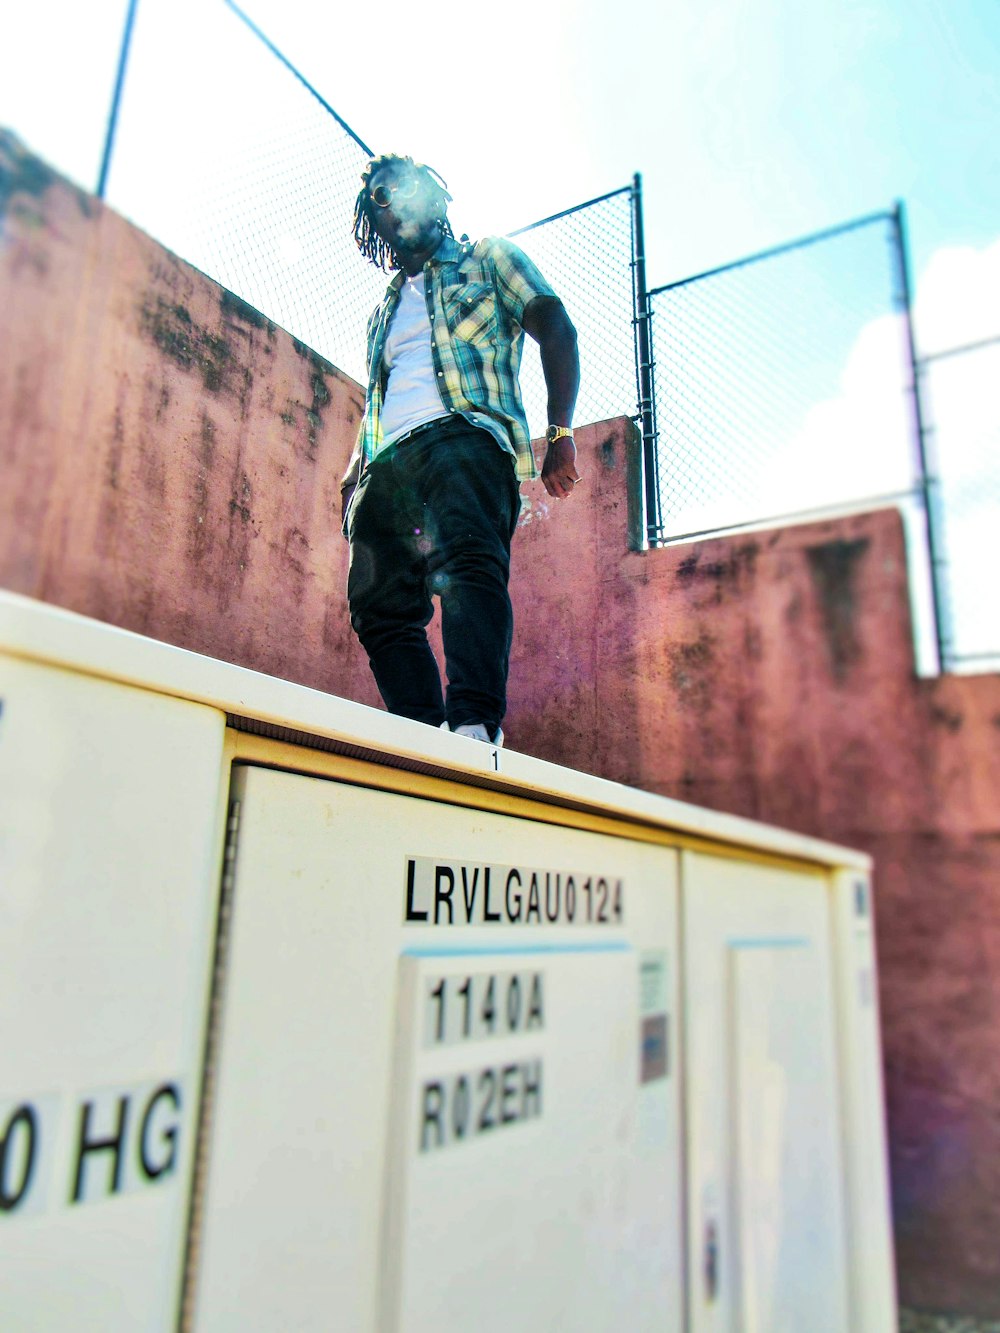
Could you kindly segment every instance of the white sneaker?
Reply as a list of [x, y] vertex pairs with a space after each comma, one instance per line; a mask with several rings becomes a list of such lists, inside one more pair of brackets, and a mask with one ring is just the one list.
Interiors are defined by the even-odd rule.
[[[503, 730], [499, 728], [492, 739], [483, 723], [461, 724], [454, 729], [454, 734], [461, 735], [493, 745], [499, 748], [503, 746], [504, 739]], [[451, 730], [446, 720], [441, 725], [441, 729]]]

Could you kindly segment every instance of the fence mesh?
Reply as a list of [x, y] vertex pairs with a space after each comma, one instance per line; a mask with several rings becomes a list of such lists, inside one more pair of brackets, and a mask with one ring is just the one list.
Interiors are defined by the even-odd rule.
[[[651, 544], [853, 504], [921, 496], [911, 397], [901, 233], [895, 215], [884, 213], [650, 293], [656, 465], [645, 478]], [[364, 381], [364, 324], [385, 287], [385, 275], [360, 259], [352, 238], [352, 207], [368, 148], [245, 21], [230, 0], [197, 6], [197, 41], [166, 3], [140, 5], [108, 191], [112, 205], [354, 378]], [[947, 661], [1000, 663], [1000, 617], [990, 585], [1000, 550], [1000, 422], [995, 385], [1000, 381], [1000, 339], [925, 360], [918, 383], [939, 474], [931, 488]], [[565, 302], [580, 333], [582, 377], [578, 422], [636, 413], [635, 196], [629, 186], [513, 233]], [[538, 351], [527, 339], [521, 384], [533, 436], [542, 434], [548, 416]]]
[[[170, 6], [151, 4], [140, 9], [109, 191], [110, 202], [156, 234], [156, 238], [356, 379], [364, 380], [364, 334], [367, 318], [385, 288], [386, 276], [362, 260], [353, 241], [353, 205], [368, 152], [232, 10], [222, 4], [205, 5], [199, 20], [199, 39], [184, 49], [184, 86], [199, 91], [196, 97], [173, 96], [158, 51], [171, 38]], [[170, 97], [171, 115], [143, 113], [161, 100]]]
[[[198, 42], [184, 48], [184, 86], [200, 89], [198, 99], [172, 99], [170, 117], [154, 114], [154, 106], [170, 94], [160, 54], [173, 29], [168, 6], [151, 4], [140, 9], [109, 191], [110, 201], [175, 251], [356, 379], [364, 382], [364, 332], [368, 315], [383, 293], [388, 278], [358, 255], [352, 232], [353, 205], [368, 150], [233, 9], [221, 3], [203, 8]], [[517, 232], [517, 239], [563, 299], [581, 334], [582, 386], [577, 419], [584, 422], [636, 411], [633, 328], [631, 187], [625, 188]], [[532, 434], [542, 435], [548, 420], [538, 348], [527, 339], [521, 378]]]
[[1000, 669], [1000, 603], [996, 591], [996, 572], [1000, 565], [1000, 341], [1000, 337], [925, 359], [922, 372], [925, 412], [937, 477], [938, 536], [946, 607], [946, 653], [948, 662]]
[[[564, 303], [580, 335], [581, 386], [575, 419], [582, 424], [636, 413], [637, 397], [633, 318], [633, 234], [632, 187], [628, 187], [511, 234], [518, 245], [532, 258]], [[522, 393], [533, 438], [543, 434], [547, 423], [546, 397], [537, 345], [526, 339], [521, 372]]]
[[650, 293], [658, 463], [659, 521], [651, 538], [661, 541], [912, 490], [916, 484], [905, 324], [900, 309], [895, 229], [889, 214], [798, 244]]

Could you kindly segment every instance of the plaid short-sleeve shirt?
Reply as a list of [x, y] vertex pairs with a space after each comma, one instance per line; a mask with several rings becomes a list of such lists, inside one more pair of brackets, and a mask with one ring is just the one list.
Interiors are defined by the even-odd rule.
[[[459, 413], [494, 436], [500, 446], [512, 455], [519, 481], [538, 476], [517, 380], [524, 336], [521, 321], [524, 309], [535, 297], [556, 295], [531, 261], [518, 247], [503, 238], [485, 238], [475, 243], [458, 242], [446, 235], [434, 255], [424, 264], [424, 284], [434, 370], [445, 411]], [[381, 412], [387, 377], [383, 361], [384, 346], [405, 276], [398, 272], [390, 282], [385, 296], [369, 320], [367, 334], [368, 383], [365, 412], [348, 476], [357, 475], [384, 447]]]

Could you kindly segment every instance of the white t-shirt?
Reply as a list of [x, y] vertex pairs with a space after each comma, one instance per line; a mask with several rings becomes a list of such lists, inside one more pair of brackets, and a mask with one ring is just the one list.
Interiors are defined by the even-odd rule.
[[431, 349], [431, 326], [427, 315], [423, 272], [415, 276], [407, 277], [403, 285], [384, 348], [383, 363], [389, 374], [381, 415], [384, 442], [388, 444], [408, 432], [430, 421], [448, 415], [438, 391]]

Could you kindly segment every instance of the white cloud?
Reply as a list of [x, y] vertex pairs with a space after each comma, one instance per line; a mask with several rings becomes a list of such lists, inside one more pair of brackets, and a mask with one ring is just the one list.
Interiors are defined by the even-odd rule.
[[[981, 666], [1000, 667], [1000, 599], [997, 595], [995, 572], [1000, 564], [1000, 239], [979, 252], [969, 247], [944, 249], [935, 253], [917, 290], [916, 315], [925, 357], [924, 394], [932, 471], [939, 477], [943, 534], [942, 553], [945, 561], [951, 628], [956, 656], [978, 659]], [[987, 344], [950, 356], [940, 353], [978, 343]]]
[[810, 407], [789, 447], [790, 465], [776, 464], [771, 488], [790, 502], [808, 488], [812, 504], [837, 504], [906, 491], [913, 483], [912, 406], [906, 392], [905, 330], [900, 316], [887, 315], [864, 326], [849, 353], [840, 380], [840, 395]]
[[933, 254], [918, 284], [914, 315], [922, 356], [929, 356], [946, 349], [998, 336], [1000, 332], [1000, 237], [984, 249], [978, 250], [970, 246], [941, 248]]
[[[938, 482], [939, 511], [938, 554], [944, 559], [944, 604], [952, 656], [995, 668], [1000, 664], [1000, 599], [996, 596], [995, 571], [1000, 565], [1000, 238], [983, 249], [948, 247], [935, 252], [918, 282], [913, 314], [925, 363], [922, 379], [922, 402], [929, 472]], [[829, 460], [828, 502], [906, 489], [915, 448], [900, 317], [884, 317], [863, 327], [845, 363], [839, 396], [812, 407], [789, 451], [793, 459]], [[988, 346], [945, 357], [939, 353], [994, 339]], [[787, 469], [790, 476], [802, 475], [797, 465]], [[781, 468], [776, 470], [775, 486], [780, 486]]]

